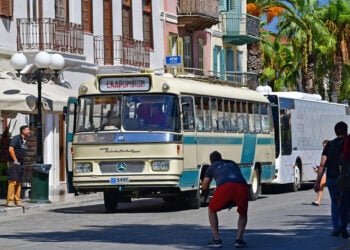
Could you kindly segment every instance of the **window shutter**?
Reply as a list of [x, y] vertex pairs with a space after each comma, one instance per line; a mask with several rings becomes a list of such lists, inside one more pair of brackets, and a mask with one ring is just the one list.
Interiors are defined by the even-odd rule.
[[13, 15], [13, 0], [1, 0], [0, 3], [0, 15], [3, 16], [12, 17]]
[[224, 49], [221, 49], [220, 52], [220, 79], [223, 80], [225, 79], [225, 56]]
[[183, 50], [183, 39], [182, 37], [178, 37], [177, 40], [177, 55], [180, 56], [181, 56], [181, 64], [178, 68], [178, 72], [181, 73], [183, 73], [184, 69], [183, 68], [183, 53], [184, 55]]
[[216, 77], [218, 72], [217, 73], [218, 65], [217, 67], [218, 63], [217, 61], [218, 55], [218, 48], [215, 46], [213, 49], [213, 72], [215, 77]]
[[226, 1], [228, 0], [219, 0], [219, 11], [222, 12], [226, 12], [227, 10], [227, 2]]
[[171, 56], [172, 54], [172, 36], [170, 35], [168, 35], [168, 39], [167, 40], [168, 44], [167, 53], [168, 51], [168, 56]]

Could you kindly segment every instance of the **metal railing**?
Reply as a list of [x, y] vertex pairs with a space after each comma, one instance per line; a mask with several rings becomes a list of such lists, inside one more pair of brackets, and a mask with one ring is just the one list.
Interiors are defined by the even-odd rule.
[[84, 38], [82, 25], [71, 23], [49, 18], [39, 18], [35, 19], [29, 18], [19, 18], [17, 21], [17, 47], [18, 51], [31, 50], [49, 50], [75, 54], [84, 54]]
[[199, 14], [212, 17], [215, 18], [219, 18], [218, 4], [218, 0], [179, 0], [178, 3], [178, 15], [199, 15]]
[[224, 12], [226, 13], [222, 13], [221, 20], [222, 24], [223, 32], [227, 34], [228, 35], [248, 35], [256, 37], [260, 36], [259, 28], [260, 22], [259, 18], [256, 17], [248, 14], [237, 14], [229, 12]]
[[94, 58], [95, 64], [100, 65], [121, 65], [119, 64], [134, 66], [138, 67], [149, 68], [150, 64], [150, 47], [148, 43], [141, 41], [136, 40], [121, 36], [94, 36]]
[[191, 68], [185, 67], [181, 73], [179, 71], [179, 76], [184, 77], [193, 78], [201, 80], [216, 81], [220, 81], [233, 86], [246, 87], [256, 90], [255, 89], [258, 85], [258, 77], [257, 73], [251, 72], [229, 71], [223, 73], [212, 71], [196, 68]]

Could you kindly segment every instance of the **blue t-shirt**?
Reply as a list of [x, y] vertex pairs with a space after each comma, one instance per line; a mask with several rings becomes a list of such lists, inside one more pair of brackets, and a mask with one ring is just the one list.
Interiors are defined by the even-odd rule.
[[247, 184], [247, 183], [241, 172], [239, 167], [235, 162], [228, 160], [220, 160], [215, 162], [208, 168], [206, 172], [205, 177], [214, 178], [216, 182], [217, 187], [230, 182]]

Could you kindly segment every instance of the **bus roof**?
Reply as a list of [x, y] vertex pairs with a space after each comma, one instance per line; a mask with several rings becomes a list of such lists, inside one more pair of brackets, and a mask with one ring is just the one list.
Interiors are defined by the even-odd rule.
[[[116, 77], [114, 78], [133, 76], [149, 76], [152, 80], [152, 85], [151, 90], [146, 92], [163, 93], [186, 94], [194, 94], [206, 96], [215, 96], [225, 98], [232, 98], [236, 99], [254, 101], [267, 103], [269, 102], [266, 97], [262, 94], [250, 89], [230, 86], [229, 84], [206, 81], [201, 81], [189, 79], [173, 77], [169, 74], [159, 75], [148, 73], [129, 73], [127, 74], [101, 74], [81, 84], [79, 90], [79, 95], [92, 95], [101, 94], [99, 87], [99, 79], [105, 77]], [[114, 94], [119, 92], [103, 92], [106, 94]], [[135, 91], [136, 93], [140, 92]]]

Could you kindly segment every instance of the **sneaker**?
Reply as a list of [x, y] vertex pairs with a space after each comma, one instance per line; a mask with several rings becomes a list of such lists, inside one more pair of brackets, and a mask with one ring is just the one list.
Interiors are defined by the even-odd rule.
[[5, 206], [8, 207], [14, 207], [15, 205], [14, 204], [10, 202], [6, 202]]
[[340, 232], [337, 230], [335, 230], [331, 232], [331, 236], [338, 237], [340, 236]]
[[22, 203], [20, 202], [16, 202], [15, 205], [18, 206], [22, 206]]
[[234, 245], [234, 247], [238, 248], [242, 248], [247, 246], [247, 243], [242, 239], [236, 239]]
[[206, 246], [212, 248], [221, 248], [222, 246], [222, 242], [219, 238], [218, 240], [213, 239], [213, 240], [207, 243]]
[[347, 230], [344, 230], [340, 232], [342, 236], [342, 238], [346, 239], [349, 238], [349, 232], [348, 234]]

